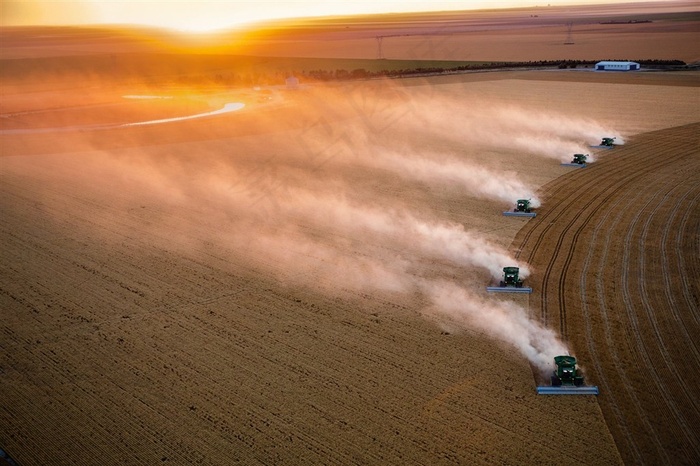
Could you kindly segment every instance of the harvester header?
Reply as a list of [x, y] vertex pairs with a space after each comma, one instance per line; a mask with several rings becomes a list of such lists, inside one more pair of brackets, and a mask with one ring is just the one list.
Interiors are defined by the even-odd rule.
[[599, 391], [597, 386], [586, 386], [584, 382], [584, 377], [576, 365], [576, 357], [568, 355], [561, 355], [554, 358], [556, 368], [550, 376], [551, 382], [551, 386], [537, 386], [537, 393], [545, 395], [598, 395]]
[[519, 267], [510, 266], [503, 268], [503, 274], [499, 286], [491, 286], [487, 287], [487, 291], [492, 292], [530, 293], [532, 293], [532, 288], [523, 286], [523, 281], [519, 276]]

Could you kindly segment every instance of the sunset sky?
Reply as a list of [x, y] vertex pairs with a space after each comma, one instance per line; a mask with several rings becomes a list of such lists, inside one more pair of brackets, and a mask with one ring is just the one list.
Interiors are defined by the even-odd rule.
[[299, 0], [250, 1], [210, 0], [197, 1], [185, 0], [155, 1], [151, 0], [82, 0], [74, 1], [2, 0], [2, 25], [110, 24], [137, 24], [196, 31], [204, 31], [227, 28], [251, 22], [272, 19], [350, 14], [421, 11], [458, 10], [556, 5], [614, 3], [627, 3], [640, 0], [452, 0], [423, 1], [401, 0], [366, 0], [358, 1], [330, 0], [321, 1]]

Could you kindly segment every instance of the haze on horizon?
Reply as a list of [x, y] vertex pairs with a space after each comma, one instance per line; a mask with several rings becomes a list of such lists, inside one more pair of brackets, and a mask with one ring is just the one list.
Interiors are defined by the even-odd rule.
[[2, 0], [1, 26], [38, 25], [71, 25], [124, 24], [150, 26], [189, 31], [211, 31], [236, 27], [250, 23], [272, 20], [341, 15], [447, 11], [547, 6], [558, 6], [652, 2], [659, 0], [445, 0], [432, 1], [390, 0], [357, 1], [325, 0], [249, 1], [209, 0], [202, 1], [184, 0], [173, 0], [167, 3], [153, 0], [86, 0], [64, 1], [38, 0]]

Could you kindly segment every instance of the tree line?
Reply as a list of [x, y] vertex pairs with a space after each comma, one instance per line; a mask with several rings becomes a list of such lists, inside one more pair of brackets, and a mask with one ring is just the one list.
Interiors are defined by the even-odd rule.
[[[298, 77], [313, 81], [353, 80], [360, 79], [409, 77], [415, 75], [457, 73], [467, 71], [506, 69], [551, 68], [565, 69], [570, 68], [588, 68], [592, 67], [601, 60], [541, 60], [539, 61], [515, 62], [493, 62], [473, 64], [467, 64], [455, 67], [421, 67], [406, 69], [372, 71], [361, 68], [352, 70], [339, 69], [333, 70], [320, 69], [292, 73]], [[644, 60], [632, 60], [647, 68], [654, 68], [658, 69], [682, 67], [687, 66], [685, 62], [680, 60], [646, 59]], [[627, 60], [604, 60], [608, 61], [629, 61]]]

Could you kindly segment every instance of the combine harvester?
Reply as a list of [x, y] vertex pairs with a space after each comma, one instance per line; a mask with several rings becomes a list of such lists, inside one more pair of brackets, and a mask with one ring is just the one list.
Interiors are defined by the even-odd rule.
[[586, 386], [584, 383], [584, 377], [576, 366], [576, 358], [572, 356], [564, 355], [553, 358], [557, 369], [551, 374], [551, 386], [537, 386], [537, 395], [598, 395], [599, 391], [597, 386]]
[[520, 199], [516, 201], [516, 205], [513, 211], [504, 211], [503, 214], [504, 216], [527, 217], [535, 217], [536, 213], [531, 211], [530, 200], [526, 199]]
[[604, 137], [599, 145], [591, 146], [590, 145], [591, 148], [606, 149], [613, 149], [614, 145], [615, 138]]
[[523, 280], [519, 278], [519, 267], [503, 267], [503, 278], [500, 282], [500, 286], [489, 286], [486, 288], [488, 292], [497, 292], [520, 293], [532, 293], [532, 287], [523, 287]]
[[565, 166], [572, 167], [585, 168], [586, 166], [586, 161], [589, 155], [585, 154], [574, 154], [573, 159], [571, 163], [563, 163], [560, 165]]

